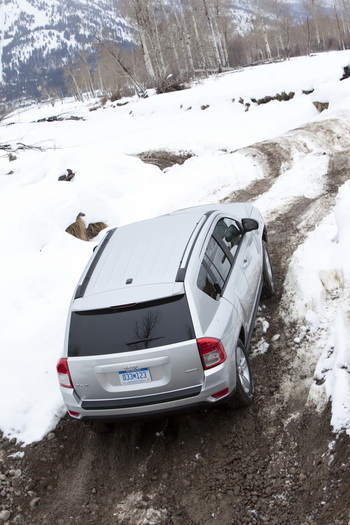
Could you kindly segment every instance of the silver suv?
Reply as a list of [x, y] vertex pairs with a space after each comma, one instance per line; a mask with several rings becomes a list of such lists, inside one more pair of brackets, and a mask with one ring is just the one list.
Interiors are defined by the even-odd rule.
[[238, 203], [200, 206], [181, 210], [159, 217], [110, 230], [95, 251], [80, 280], [70, 307], [66, 332], [64, 354], [56, 367], [64, 401], [71, 417], [85, 421], [105, 421], [159, 415], [196, 408], [205, 408], [225, 402], [234, 407], [250, 405], [253, 398], [254, 388], [247, 353], [262, 289], [270, 296], [274, 290], [273, 272], [267, 247], [266, 227], [259, 212], [251, 204]]

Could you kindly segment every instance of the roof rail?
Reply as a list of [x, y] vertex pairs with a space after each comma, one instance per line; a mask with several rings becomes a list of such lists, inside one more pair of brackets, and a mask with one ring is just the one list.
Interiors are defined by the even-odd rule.
[[93, 259], [92, 260], [87, 272], [82, 283], [78, 286], [75, 294], [74, 299], [82, 298], [83, 297], [92, 275], [95, 268], [100, 258], [110, 239], [117, 228], [113, 228], [106, 233], [106, 235], [101, 244]]
[[189, 260], [198, 237], [204, 225], [209, 217], [216, 210], [212, 210], [205, 213], [198, 222], [189, 240], [188, 241], [181, 259], [180, 263], [175, 280], [175, 282], [184, 282]]

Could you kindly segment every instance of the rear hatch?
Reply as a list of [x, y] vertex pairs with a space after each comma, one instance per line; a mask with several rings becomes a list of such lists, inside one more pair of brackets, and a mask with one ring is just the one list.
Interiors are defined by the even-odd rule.
[[182, 294], [157, 300], [108, 308], [72, 312], [70, 323], [68, 341], [68, 363], [75, 392], [79, 396], [82, 407], [87, 410], [125, 408], [169, 401], [197, 395], [201, 390], [204, 379], [204, 373], [199, 354], [186, 295]]

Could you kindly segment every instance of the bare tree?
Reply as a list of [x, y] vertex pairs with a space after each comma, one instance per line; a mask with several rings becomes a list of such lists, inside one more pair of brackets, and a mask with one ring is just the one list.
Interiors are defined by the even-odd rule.
[[66, 66], [64, 70], [64, 75], [67, 81], [69, 87], [71, 91], [79, 101], [83, 101], [83, 92], [76, 74], [76, 71], [73, 70], [71, 66]]
[[[309, 50], [320, 51], [325, 49], [324, 40], [321, 34], [319, 25], [321, 17], [320, 12], [320, 8], [322, 7], [321, 0], [318, 0], [317, 4], [315, 0], [304, 0], [304, 7], [307, 13], [308, 40], [309, 45], [308, 46]], [[314, 34], [315, 39], [312, 38]]]
[[203, 2], [204, 10], [207, 23], [209, 31], [209, 35], [211, 42], [217, 68], [218, 67], [220, 71], [224, 65], [222, 56], [221, 56], [219, 43], [218, 40], [218, 36], [214, 28], [214, 24], [209, 8], [208, 4], [208, 0], [202, 0]]
[[4, 10], [2, 7], [3, 0], [0, 0], [0, 85], [3, 81], [3, 60], [2, 62], [3, 49], [4, 29], [5, 25], [4, 14]]
[[183, 52], [186, 59], [186, 71], [193, 75], [194, 70], [194, 66], [192, 52], [192, 40], [189, 29], [186, 19], [183, 2], [180, 0], [179, 5], [178, 3], [179, 14], [177, 14], [177, 8], [172, 4], [172, 8], [176, 22], [178, 33], [180, 37], [180, 41], [183, 48]]
[[260, 0], [252, 0], [252, 6], [255, 13], [255, 20], [256, 30], [258, 34], [257, 37], [257, 43], [262, 41], [262, 45], [258, 44], [259, 51], [261, 58], [271, 59], [272, 57], [270, 46], [267, 34], [267, 30], [262, 12]]
[[[118, 91], [122, 83], [121, 78], [129, 80], [135, 89], [137, 94], [145, 99], [146, 95], [146, 92], [141, 83], [131, 69], [122, 58], [120, 49], [112, 42], [96, 38], [98, 43], [97, 46], [99, 51], [98, 70], [98, 77], [101, 88], [104, 90], [104, 82], [102, 78], [106, 79], [106, 76], [109, 77], [108, 82], [108, 86], [110, 91], [114, 92]], [[102, 76], [101, 69], [104, 71]]]

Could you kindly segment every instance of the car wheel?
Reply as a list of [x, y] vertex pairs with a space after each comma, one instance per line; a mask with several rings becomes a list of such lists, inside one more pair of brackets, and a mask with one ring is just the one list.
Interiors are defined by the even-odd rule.
[[245, 347], [239, 339], [236, 350], [236, 390], [234, 396], [228, 401], [228, 405], [233, 408], [236, 408], [248, 406], [252, 403], [254, 395], [254, 388], [250, 364]]
[[263, 291], [264, 295], [269, 297], [273, 295], [275, 290], [274, 275], [271, 261], [267, 245], [265, 241], [262, 242], [263, 252]]

